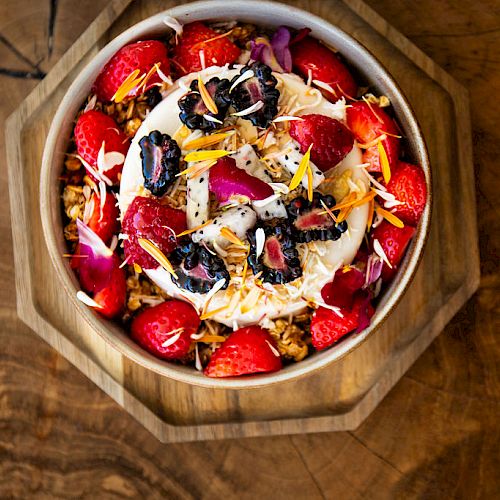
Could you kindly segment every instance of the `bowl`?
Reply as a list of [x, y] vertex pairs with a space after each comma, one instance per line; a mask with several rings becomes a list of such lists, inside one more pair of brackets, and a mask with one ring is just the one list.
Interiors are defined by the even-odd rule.
[[[191, 3], [170, 9], [137, 23], [106, 45], [81, 72], [75, 79], [64, 96], [53, 119], [46, 142], [42, 162], [40, 189], [40, 209], [44, 235], [50, 256], [65, 290], [69, 294], [74, 306], [96, 335], [101, 336], [109, 345], [134, 362], [163, 376], [197, 386], [227, 389], [249, 389], [291, 380], [309, 374], [338, 360], [360, 345], [382, 325], [408, 288], [422, 255], [429, 230], [431, 209], [431, 172], [424, 139], [412, 109], [396, 83], [383, 67], [367, 49], [343, 31], [318, 17], [291, 6], [272, 2], [237, 0], [215, 0]], [[66, 250], [60, 206], [60, 192], [58, 178], [63, 167], [64, 157], [76, 114], [89, 93], [93, 82], [103, 66], [119, 48], [128, 43], [141, 39], [158, 36], [168, 30], [163, 20], [167, 14], [184, 23], [200, 20], [226, 20], [235, 19], [273, 27], [285, 25], [295, 28], [310, 27], [313, 36], [338, 49], [350, 66], [380, 94], [388, 96], [403, 133], [407, 140], [411, 159], [422, 166], [426, 178], [428, 195], [427, 204], [410, 246], [394, 280], [384, 292], [370, 326], [359, 334], [352, 335], [326, 350], [313, 354], [301, 362], [290, 365], [278, 372], [226, 379], [209, 378], [192, 368], [171, 363], [155, 358], [130, 339], [124, 330], [114, 323], [103, 319], [76, 299], [76, 294], [80, 287], [68, 261], [62, 257]]]

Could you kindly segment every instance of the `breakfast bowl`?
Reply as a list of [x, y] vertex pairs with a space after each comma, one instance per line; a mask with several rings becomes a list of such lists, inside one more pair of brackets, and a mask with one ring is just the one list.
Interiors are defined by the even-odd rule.
[[[46, 142], [42, 163], [40, 192], [42, 225], [49, 252], [63, 287], [92, 331], [127, 358], [160, 375], [198, 386], [228, 389], [260, 387], [307, 375], [343, 357], [377, 331], [408, 288], [421, 257], [429, 229], [431, 206], [431, 173], [424, 140], [413, 113], [401, 90], [370, 52], [344, 32], [310, 13], [277, 3], [209, 1], [176, 7], [136, 24], [105, 46], [74, 80], [56, 111]], [[123, 67], [114, 60], [121, 49], [139, 42], [169, 38], [177, 49], [192, 26], [213, 31], [207, 42], [224, 40], [224, 57], [230, 57], [235, 34], [243, 34], [247, 55], [242, 60], [212, 65], [198, 54], [201, 67], [188, 71], [189, 58], [174, 57], [178, 79], [171, 81], [165, 64], [127, 73], [117, 87], [101, 72]], [[112, 109], [115, 114], [142, 84], [143, 95], [136, 102], [146, 110], [135, 125], [127, 116], [117, 129], [113, 148], [106, 153], [103, 139], [95, 166], [82, 152], [92, 141], [80, 137], [97, 133], [99, 126], [82, 124], [80, 118]], [[316, 78], [315, 67], [288, 76], [286, 69], [291, 43], [294, 69], [307, 40], [316, 55], [326, 52], [354, 75], [356, 95]], [[227, 284], [233, 279], [227, 254], [233, 246], [245, 248], [242, 277], [246, 295], [227, 299]], [[332, 125], [338, 136], [352, 138], [348, 149], [327, 169], [318, 155], [318, 147], [329, 140]], [[175, 240], [177, 246], [167, 249], [138, 231], [137, 222], [166, 219], [173, 221], [181, 209], [189, 223], [158, 223], [164, 240]], [[203, 179], [200, 164], [210, 176], [201, 195], [219, 203], [209, 221], [190, 205]], [[111, 239], [89, 229], [89, 218], [102, 222], [105, 213], [115, 211], [122, 224]], [[244, 171], [244, 165], [254, 167], [255, 144], [261, 139], [263, 161], [283, 167], [286, 183], [265, 171]], [[294, 355], [276, 331], [277, 319], [286, 331], [301, 316], [304, 326]], [[240, 358], [241, 336], [256, 342], [243, 357], [255, 367], [254, 372], [223, 372], [232, 361]], [[127, 301], [122, 323], [116, 321], [117, 312], [108, 313], [108, 297], [127, 286]], [[114, 269], [106, 289], [97, 288], [99, 273], [84, 271], [86, 259]], [[86, 200], [82, 213], [72, 214], [61, 178]], [[280, 307], [266, 297], [294, 282], [309, 279], [288, 301], [278, 296]], [[289, 105], [284, 113], [280, 99], [287, 93], [304, 108], [331, 114], [326, 122]], [[396, 198], [389, 186], [392, 172], [397, 190], [414, 182], [415, 171], [420, 183], [418, 195]], [[367, 113], [379, 132], [367, 140], [361, 140], [357, 119]], [[156, 202], [172, 197], [173, 187], [190, 183], [181, 207]], [[160, 321], [151, 315], [161, 307], [161, 322], [170, 324], [165, 338], [154, 338]], [[404, 231], [404, 244], [391, 266], [396, 231]], [[252, 81], [261, 82], [259, 102], [248, 101]], [[322, 140], [305, 142], [305, 125], [315, 127]], [[81, 189], [72, 185], [78, 169], [91, 179]], [[172, 348], [184, 350], [191, 363], [173, 362]], [[187, 272], [198, 267], [206, 274], [205, 261], [217, 270], [208, 277]], [[152, 299], [129, 291], [142, 286], [155, 291]], [[106, 206], [106, 191], [118, 194], [117, 208]], [[336, 251], [333, 261], [323, 261], [323, 245]], [[209, 138], [218, 134], [226, 149], [207, 149], [215, 144]], [[306, 226], [311, 213], [325, 221], [318, 226]], [[364, 310], [351, 325], [349, 314], [357, 305]], [[203, 365], [198, 353], [199, 342], [204, 342], [207, 359]], [[124, 245], [125, 257], [115, 266], [117, 246]], [[271, 206], [285, 222], [268, 221]], [[101, 251], [91, 255], [82, 250], [96, 242]], [[336, 318], [342, 318], [342, 335], [333, 334]], [[165, 129], [165, 120], [178, 123], [184, 128]], [[378, 237], [364, 233], [373, 220]], [[286, 152], [280, 150], [280, 133], [288, 140]], [[236, 136], [245, 136], [245, 143], [228, 144]], [[324, 192], [331, 179], [336, 197]], [[191, 317], [196, 316], [188, 328], [179, 318]], [[420, 204], [417, 218], [412, 211], [417, 197]], [[338, 292], [339, 275], [347, 284]], [[389, 246], [384, 247], [382, 236], [388, 234]], [[252, 133], [251, 126], [261, 134], [247, 139]], [[117, 180], [110, 179], [119, 164]], [[330, 294], [323, 289], [335, 282]], [[276, 49], [284, 42], [288, 52]], [[293, 189], [303, 196], [290, 197]], [[131, 297], [139, 304], [131, 309]], [[232, 213], [242, 217], [235, 223]], [[206, 111], [196, 114], [197, 105]], [[147, 50], [158, 49], [153, 42]], [[348, 288], [358, 280], [357, 289]]]

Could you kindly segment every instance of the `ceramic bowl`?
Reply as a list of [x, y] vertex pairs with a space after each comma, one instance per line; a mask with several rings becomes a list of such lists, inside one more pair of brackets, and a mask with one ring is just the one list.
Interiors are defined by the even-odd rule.
[[[310, 373], [336, 361], [357, 347], [381, 326], [406, 291], [415, 272], [423, 251], [429, 228], [431, 207], [431, 174], [425, 143], [417, 122], [409, 104], [393, 79], [369, 51], [345, 32], [316, 16], [291, 6], [272, 2], [231, 0], [216, 0], [191, 3], [170, 9], [136, 24], [107, 44], [77, 76], [63, 98], [54, 117], [46, 142], [42, 165], [40, 193], [40, 208], [44, 234], [51, 258], [64, 287], [84, 320], [90, 325], [94, 334], [103, 337], [109, 345], [131, 360], [166, 377], [198, 386], [239, 389], [263, 386], [293, 379]], [[278, 372], [230, 379], [214, 379], [206, 377], [193, 368], [181, 366], [155, 358], [132, 341], [124, 330], [114, 323], [103, 319], [75, 298], [79, 285], [68, 263], [62, 256], [66, 251], [60, 205], [60, 194], [58, 178], [63, 168], [64, 156], [77, 112], [89, 93], [97, 74], [114, 53], [124, 45], [137, 40], [158, 36], [168, 30], [163, 20], [167, 14], [184, 23], [200, 20], [228, 20], [235, 19], [273, 27], [285, 25], [295, 28], [310, 27], [313, 36], [338, 49], [353, 68], [381, 94], [388, 96], [408, 144], [412, 160], [422, 166], [427, 180], [428, 202], [412, 242], [393, 282], [384, 292], [370, 326], [360, 334], [349, 336], [327, 350], [312, 355], [301, 362], [290, 365]]]

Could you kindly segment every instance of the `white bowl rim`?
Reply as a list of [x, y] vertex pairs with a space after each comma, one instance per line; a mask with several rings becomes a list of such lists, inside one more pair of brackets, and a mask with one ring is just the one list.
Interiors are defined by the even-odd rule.
[[[343, 357], [362, 343], [384, 322], [406, 291], [415, 273], [423, 252], [430, 226], [432, 200], [431, 171], [425, 142], [411, 107], [396, 83], [381, 64], [365, 47], [342, 30], [317, 16], [292, 6], [279, 3], [256, 0], [206, 0], [174, 7], [154, 15], [132, 26], [109, 42], [87, 65], [78, 75], [67, 90], [54, 116], [46, 141], [42, 162], [40, 185], [40, 206], [43, 230], [50, 256], [65, 289], [79, 313], [92, 329], [121, 354], [138, 364], [166, 377], [200, 387], [227, 389], [245, 389], [261, 387], [292, 380], [312, 373]], [[78, 287], [75, 276], [61, 256], [62, 230], [56, 231], [55, 216], [60, 216], [60, 208], [55, 206], [58, 198], [54, 198], [54, 160], [56, 145], [61, 134], [61, 128], [76, 100], [74, 94], [80, 93], [86, 82], [93, 81], [96, 72], [120, 47], [149, 33], [169, 30], [162, 21], [168, 15], [185, 22], [206, 19], [253, 19], [256, 24], [280, 25], [271, 21], [275, 18], [286, 17], [287, 21], [279, 24], [307, 26], [321, 39], [326, 39], [316, 33], [321, 32], [337, 39], [335, 45], [349, 44], [358, 56], [377, 73], [369, 73], [372, 79], [376, 75], [391, 100], [400, 124], [405, 123], [412, 134], [408, 136], [413, 147], [413, 151], [425, 173], [428, 190], [427, 204], [410, 247], [396, 277], [386, 290], [369, 327], [359, 334], [351, 335], [329, 349], [311, 355], [301, 362], [291, 364], [277, 372], [230, 378], [209, 378], [192, 368], [166, 362], [153, 356], [131, 341], [123, 330], [114, 324], [99, 317], [75, 297]], [[224, 11], [223, 16], [214, 16], [213, 12]], [[91, 83], [86, 86], [86, 96], [90, 89]]]

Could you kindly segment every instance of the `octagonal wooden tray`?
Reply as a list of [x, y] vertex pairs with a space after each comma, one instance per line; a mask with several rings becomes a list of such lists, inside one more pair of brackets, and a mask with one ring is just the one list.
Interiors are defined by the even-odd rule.
[[[7, 146], [13, 234], [16, 268], [17, 307], [19, 316], [41, 337], [66, 358], [162, 441], [168, 442], [236, 437], [355, 429], [371, 412], [479, 285], [479, 273], [471, 138], [467, 93], [460, 85], [361, 1], [289, 1], [300, 8], [305, 3], [308, 9], [343, 29], [370, 49], [394, 77], [413, 106], [427, 142], [433, 170], [434, 210], [430, 235], [422, 262], [410, 288], [387, 322], [352, 353], [328, 367], [305, 378], [260, 389], [240, 390], [220, 390], [194, 387], [159, 376], [123, 357], [95, 334], [74, 310], [68, 297], [63, 294], [45, 246], [39, 218], [39, 172], [45, 137], [55, 110], [72, 79], [103, 45], [132, 24], [181, 2], [144, 0], [113, 0], [9, 119], [7, 125]], [[468, 245], [463, 244], [465, 233]]]

